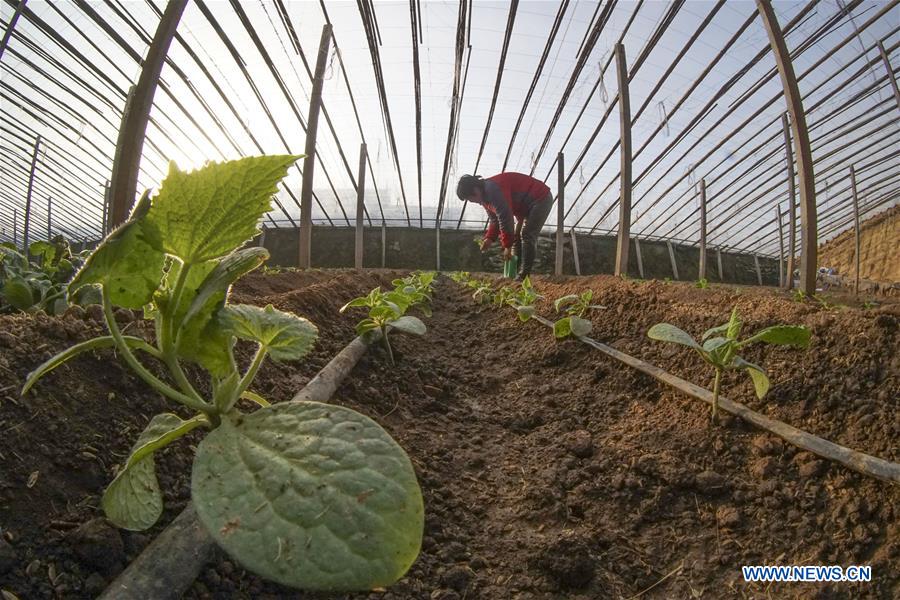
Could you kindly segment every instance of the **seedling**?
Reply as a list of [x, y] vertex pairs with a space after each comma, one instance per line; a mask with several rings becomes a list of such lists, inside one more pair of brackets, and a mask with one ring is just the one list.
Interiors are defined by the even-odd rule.
[[478, 304], [487, 304], [492, 302], [493, 288], [489, 281], [474, 281], [475, 284], [472, 296], [473, 300]]
[[592, 323], [583, 317], [587, 312], [594, 309], [604, 309], [604, 306], [591, 304], [593, 294], [592, 290], [586, 290], [579, 295], [573, 294], [564, 296], [554, 301], [554, 307], [557, 313], [563, 312], [568, 315], [554, 322], [554, 334], [557, 339], [561, 339], [570, 335], [581, 336], [588, 335], [592, 329]]
[[340, 309], [341, 314], [350, 308], [363, 307], [369, 308], [368, 316], [356, 324], [357, 335], [370, 338], [379, 337], [387, 353], [390, 364], [395, 365], [394, 357], [388, 334], [393, 329], [420, 336], [426, 334], [426, 325], [416, 317], [404, 314], [410, 307], [417, 306], [429, 317], [431, 313], [429, 303], [430, 297], [423, 290], [430, 290], [430, 284], [434, 277], [433, 273], [427, 276], [425, 281], [417, 279], [414, 281], [396, 280], [397, 288], [387, 293], [382, 292], [380, 287], [371, 291], [369, 295], [351, 300]]
[[[87, 287], [99, 287], [109, 335], [82, 342], [47, 361], [28, 376], [23, 395], [43, 376], [79, 353], [110, 346], [151, 388], [195, 414], [187, 420], [173, 413], [156, 414], [136, 441], [127, 460], [103, 495], [101, 505], [107, 517], [120, 527], [142, 531], [154, 525], [163, 511], [163, 497], [155, 474], [154, 453], [192, 430], [210, 430], [198, 445], [192, 468], [191, 495], [199, 519], [219, 546], [248, 569], [282, 584], [313, 590], [368, 590], [399, 580], [418, 555], [423, 528], [423, 502], [412, 465], [401, 447], [373, 420], [343, 406], [291, 401], [272, 405], [251, 389], [256, 375], [267, 356], [278, 362], [299, 360], [309, 352], [317, 337], [317, 327], [302, 317], [272, 308], [227, 303], [229, 289], [237, 279], [261, 265], [269, 255], [264, 248], [241, 246], [257, 235], [260, 218], [271, 209], [271, 197], [297, 156], [266, 156], [209, 164], [194, 172], [181, 172], [173, 163], [156, 197], [145, 193], [128, 219], [98, 246], [68, 287], [70, 296]], [[114, 306], [144, 310], [155, 326], [155, 346], [140, 337], [124, 336], [114, 317]], [[192, 362], [209, 373], [209, 393], [201, 394], [182, 366]], [[256, 346], [250, 366], [240, 370], [233, 350], [237, 340]], [[237, 407], [241, 398], [260, 404], [260, 409], [246, 414]], [[162, 364], [151, 372], [144, 363], [150, 358]], [[165, 380], [154, 374], [167, 371]]]
[[722, 373], [726, 370], [737, 369], [745, 370], [752, 379], [758, 399], [763, 399], [770, 386], [770, 382], [763, 368], [747, 361], [737, 355], [738, 351], [754, 342], [763, 342], [772, 344], [791, 345], [802, 348], [808, 347], [811, 333], [805, 326], [779, 325], [766, 328], [741, 341], [738, 340], [742, 324], [738, 317], [737, 308], [733, 308], [729, 322], [706, 331], [702, 337], [702, 347], [690, 335], [673, 325], [665, 323], [655, 324], [648, 332], [648, 336], [652, 339], [680, 344], [692, 348], [709, 364], [715, 369], [715, 375], [713, 393], [712, 420], [717, 421], [718, 403]]
[[534, 290], [529, 277], [525, 277], [521, 284], [520, 289], [512, 295], [508, 302], [511, 305], [516, 308], [519, 320], [526, 323], [534, 314], [535, 310], [534, 303], [543, 297]]
[[709, 288], [709, 284], [706, 278], [701, 278], [695, 283], [695, 287], [699, 289], [707, 289]]
[[[31, 313], [42, 310], [50, 314], [58, 315], [65, 311], [69, 304], [66, 300], [66, 286], [78, 267], [83, 264], [87, 253], [73, 255], [68, 244], [62, 236], [57, 236], [51, 241], [37, 241], [29, 245], [30, 261], [11, 244], [0, 245], [0, 312], [22, 311]], [[95, 293], [83, 293], [71, 300], [80, 304], [99, 303], [99, 296]]]
[[500, 307], [504, 306], [510, 303], [514, 293], [512, 289], [508, 286], [503, 286], [494, 293], [492, 299], [493, 305]]

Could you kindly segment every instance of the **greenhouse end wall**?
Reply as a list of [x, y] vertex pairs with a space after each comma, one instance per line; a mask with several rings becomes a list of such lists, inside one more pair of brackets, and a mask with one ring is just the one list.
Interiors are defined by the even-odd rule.
[[[364, 268], [382, 267], [382, 250], [386, 268], [409, 269], [436, 269], [436, 233], [434, 229], [403, 228], [388, 227], [384, 229], [385, 245], [382, 249], [382, 227], [366, 227], [364, 231]], [[443, 229], [440, 233], [440, 267], [442, 271], [502, 272], [502, 260], [497, 245], [482, 255], [476, 243], [481, 237], [480, 231]], [[673, 272], [669, 251], [666, 242], [640, 240], [644, 278], [697, 281], [699, 272], [699, 247], [672, 244], [678, 276]], [[316, 268], [348, 268], [354, 266], [355, 229], [347, 227], [313, 226], [311, 265]], [[720, 275], [716, 248], [709, 248], [707, 260], [707, 281], [753, 285], [758, 284], [755, 262], [752, 255], [729, 252], [721, 252], [722, 271]], [[615, 237], [579, 235], [577, 239], [581, 274], [612, 274], [614, 269], [616, 241]], [[299, 230], [291, 229], [266, 229], [264, 238], [257, 238], [271, 253], [270, 266], [297, 267]], [[534, 273], [552, 274], [555, 262], [555, 234], [544, 234], [539, 238]], [[763, 285], [778, 285], [778, 260], [759, 256], [760, 269]], [[570, 235], [566, 235], [564, 247], [564, 274], [576, 274]], [[631, 240], [627, 275], [640, 278], [635, 241]]]

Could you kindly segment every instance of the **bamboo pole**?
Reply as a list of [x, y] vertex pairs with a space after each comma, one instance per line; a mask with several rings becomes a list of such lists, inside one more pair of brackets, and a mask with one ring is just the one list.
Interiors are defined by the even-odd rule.
[[717, 263], [720, 282], [724, 282], [723, 266], [722, 261], [722, 254], [720, 246], [717, 250]]
[[364, 194], [366, 171], [367, 148], [364, 142], [360, 146], [360, 155], [359, 164], [356, 215], [355, 232], [355, 244], [354, 263], [356, 269], [362, 269], [363, 265], [364, 231], [363, 224], [363, 219], [365, 210], [364, 199]]
[[854, 259], [855, 267], [854, 290], [854, 294], [858, 296], [859, 292], [860, 278], [860, 225], [859, 208], [856, 179], [854, 167], [852, 164], [850, 167], [850, 173], [855, 234], [855, 248]]
[[47, 200], [47, 238], [48, 242], [52, 239], [52, 197], [48, 195]]
[[576, 234], [573, 227], [570, 232], [573, 256], [576, 275], [580, 276], [581, 274], [579, 253], [578, 250]]
[[555, 260], [555, 275], [563, 275], [563, 258], [564, 224], [565, 183], [564, 162], [564, 154], [559, 151], [557, 161], [558, 181], [557, 221]]
[[760, 264], [758, 254], [753, 255], [754, 260], [756, 275], [757, 275], [758, 285], [763, 286], [763, 281], [762, 277]]
[[384, 268], [386, 267], [386, 225], [385, 221], [382, 221], [381, 232], [381, 267]]
[[705, 179], [701, 179], [700, 184], [700, 248], [699, 271], [699, 279], [706, 279], [707, 261], [706, 233], [707, 225], [707, 213], [706, 209], [707, 201]]
[[106, 229], [111, 229], [125, 221], [135, 199], [140, 162], [150, 113], [161, 71], [167, 56], [169, 47], [177, 29], [178, 24], [187, 4], [187, 0], [170, 0], [160, 21], [143, 64], [137, 84], [131, 88], [123, 113], [113, 163], [110, 187], [111, 209]]
[[619, 224], [614, 275], [619, 276], [627, 273], [630, 238], [632, 187], [632, 156], [630, 102], [628, 87], [628, 77], [624, 44], [617, 43], [614, 50], [617, 69], [619, 91], [620, 121], [620, 181]]
[[670, 259], [671, 267], [673, 274], [673, 279], [678, 281], [679, 277], [676, 260], [673, 246], [670, 241], [666, 241], [666, 243]]
[[898, 109], [900, 109], [900, 87], [898, 87], [898, 83], [889, 59], [887, 52], [884, 47], [883, 43], [879, 40], [877, 43], [881, 57], [891, 82]]
[[816, 290], [817, 254], [817, 224], [814, 171], [811, 148], [801, 95], [787, 46], [770, 0], [756, 0], [758, 11], [761, 17], [774, 53], [792, 123], [793, 136], [797, 147], [798, 179], [800, 191], [801, 225], [801, 260], [800, 287], [807, 295], [814, 295]]
[[14, 12], [7, 26], [3, 37], [0, 41], [0, 57], [1, 59], [15, 28], [18, 20], [25, 7], [27, 0], [20, 0], [17, 4]]
[[784, 248], [783, 229], [782, 214], [780, 207], [776, 206], [776, 215], [778, 232], [779, 250], [778, 275], [779, 277], [779, 287], [784, 288], [785, 286], [784, 269]]
[[796, 195], [794, 183], [794, 163], [790, 129], [787, 113], [783, 113], [782, 118], [783, 132], [785, 143], [787, 173], [788, 177], [788, 226], [789, 230], [788, 239], [788, 247], [787, 276], [784, 289], [793, 290], [793, 274], [795, 270], [796, 242]]
[[327, 23], [323, 26], [314, 76], [307, 122], [307, 131], [303, 175], [301, 191], [301, 219], [299, 239], [299, 267], [307, 269], [311, 266], [312, 211], [316, 141], [318, 118], [321, 106], [321, 97], [324, 79], [324, 73], [326, 66], [332, 34], [332, 25]]
[[31, 204], [33, 191], [33, 187], [39, 150], [42, 136], [38, 135], [35, 141], [29, 174], [26, 196], [23, 224], [23, 245], [26, 258], [30, 257], [29, 245]]
[[634, 239], [638, 269], [640, 278], [644, 280], [644, 272], [639, 238], [635, 237]]

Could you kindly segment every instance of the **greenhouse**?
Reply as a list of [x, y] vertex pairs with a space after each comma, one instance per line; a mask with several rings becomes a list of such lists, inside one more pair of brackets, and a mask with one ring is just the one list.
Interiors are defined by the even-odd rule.
[[3, 600], [41, 598], [166, 599], [335, 598], [396, 600], [662, 598], [893, 598], [900, 584], [900, 0], [407, 0], [143, 0], [4, 0], [0, 8], [0, 590]]

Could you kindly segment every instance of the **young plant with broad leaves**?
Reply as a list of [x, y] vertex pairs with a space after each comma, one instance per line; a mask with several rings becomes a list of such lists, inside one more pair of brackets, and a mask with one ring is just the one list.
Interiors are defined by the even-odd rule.
[[[66, 286], [78, 267], [83, 264], [86, 254], [73, 254], [67, 241], [61, 236], [56, 236], [50, 241], [36, 241], [29, 245], [30, 260], [11, 244], [0, 245], [0, 313], [17, 311], [30, 312], [43, 311], [52, 315], [62, 314], [69, 306], [66, 297]], [[87, 304], [99, 302], [99, 294], [84, 291], [77, 298], [71, 297], [72, 303]]]
[[695, 287], [699, 289], [709, 289], [709, 284], [707, 279], [705, 278], [701, 278], [696, 282], [695, 283]]
[[[109, 335], [82, 342], [45, 362], [28, 376], [23, 395], [43, 376], [81, 352], [111, 347], [146, 384], [181, 407], [181, 411], [155, 415], [133, 445], [130, 455], [102, 497], [103, 512], [115, 525], [142, 531], [156, 524], [163, 510], [163, 498], [155, 472], [154, 453], [193, 430], [207, 430], [197, 447], [192, 469], [191, 494], [197, 515], [216, 543], [246, 568], [282, 584], [312, 590], [369, 590], [390, 585], [406, 572], [419, 552], [423, 527], [423, 501], [413, 468], [405, 452], [378, 424], [362, 414], [338, 405], [293, 401], [271, 404], [252, 389], [255, 378], [266, 359], [283, 362], [300, 360], [317, 340], [317, 327], [302, 317], [273, 308], [228, 303], [230, 285], [268, 259], [266, 249], [243, 246], [258, 233], [259, 220], [271, 209], [271, 197], [297, 156], [265, 156], [211, 164], [187, 173], [172, 165], [156, 196], [143, 195], [127, 221], [105, 238], [68, 286], [71, 295], [86, 287], [99, 288]], [[114, 317], [115, 307], [141, 309], [155, 323], [155, 343], [123, 333]], [[241, 369], [234, 352], [238, 340], [255, 348], [250, 364]], [[250, 413], [241, 409], [240, 398], [261, 406]], [[188, 376], [204, 370], [208, 376], [207, 386]], [[147, 368], [151, 360], [160, 368]]]
[[519, 289], [511, 295], [508, 303], [516, 309], [520, 321], [526, 322], [535, 314], [535, 303], [544, 297], [534, 290], [530, 278], [526, 276], [522, 282]]
[[698, 343], [687, 333], [675, 326], [667, 323], [656, 324], [648, 330], [648, 337], [656, 340], [680, 344], [693, 349], [715, 370], [713, 393], [712, 418], [716, 422], [718, 413], [718, 403], [722, 376], [725, 370], [745, 370], [752, 379], [758, 399], [763, 399], [770, 386], [770, 381], [763, 368], [747, 361], [737, 354], [741, 349], [758, 342], [792, 346], [803, 348], [808, 346], [811, 334], [805, 326], [779, 325], [765, 328], [742, 340], [738, 340], [742, 325], [735, 306], [728, 323], [706, 330], [701, 339], [702, 345]]
[[351, 308], [369, 308], [368, 316], [357, 323], [356, 328], [357, 334], [370, 342], [380, 339], [386, 352], [391, 366], [396, 365], [389, 337], [390, 330], [396, 329], [402, 332], [420, 336], [424, 335], [427, 329], [424, 323], [417, 317], [405, 314], [409, 308], [415, 306], [423, 310], [423, 314], [430, 316], [431, 312], [429, 302], [419, 299], [422, 293], [418, 292], [407, 294], [404, 290], [405, 284], [388, 292], [382, 292], [380, 287], [374, 289], [366, 296], [353, 299], [340, 308], [341, 314]]
[[579, 294], [572, 294], [561, 297], [554, 302], [554, 307], [557, 313], [565, 312], [566, 316], [554, 322], [554, 334], [557, 339], [561, 339], [571, 335], [579, 337], [588, 335], [592, 329], [592, 322], [583, 317], [590, 311], [596, 309], [605, 309], [602, 305], [591, 304], [593, 296], [592, 290], [587, 290]]

